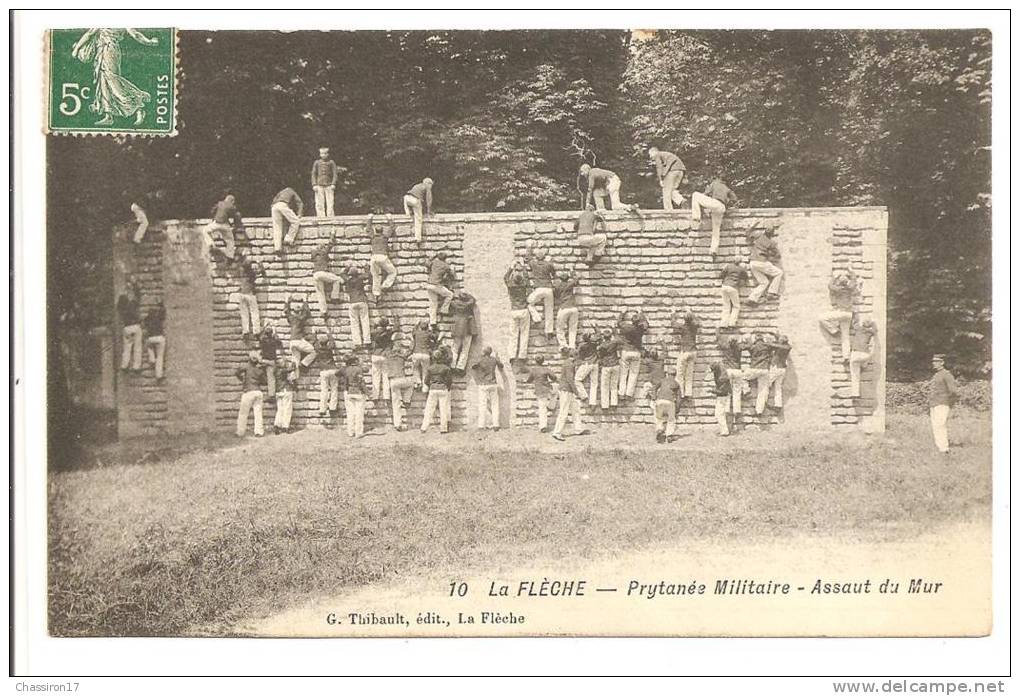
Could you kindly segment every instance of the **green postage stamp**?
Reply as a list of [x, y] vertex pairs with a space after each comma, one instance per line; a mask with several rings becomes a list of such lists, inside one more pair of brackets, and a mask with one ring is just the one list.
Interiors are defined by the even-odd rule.
[[171, 28], [90, 28], [49, 30], [47, 37], [47, 132], [57, 134], [101, 134], [167, 136], [176, 134], [177, 71], [176, 31]]

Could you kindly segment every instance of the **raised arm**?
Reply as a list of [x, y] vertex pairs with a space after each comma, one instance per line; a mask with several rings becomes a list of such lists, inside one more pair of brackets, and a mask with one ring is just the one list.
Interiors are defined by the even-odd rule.
[[154, 46], [158, 44], [158, 39], [154, 37], [150, 38], [146, 37], [137, 30], [132, 28], [126, 28], [125, 30], [127, 34], [140, 44], [150, 46]]

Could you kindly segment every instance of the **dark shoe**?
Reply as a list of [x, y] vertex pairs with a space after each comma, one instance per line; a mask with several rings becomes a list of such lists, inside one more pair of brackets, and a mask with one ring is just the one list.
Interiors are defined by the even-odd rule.
[[560, 434], [554, 433], [552, 436], [554, 440], [561, 441], [565, 441], [565, 437], [564, 436]]
[[548, 432], [548, 428], [547, 427], [543, 427], [539, 429], [540, 434], [541, 433], [546, 433]]
[[657, 432], [655, 438], [657, 443], [662, 443], [666, 442], [666, 438], [665, 433], [659, 432]]

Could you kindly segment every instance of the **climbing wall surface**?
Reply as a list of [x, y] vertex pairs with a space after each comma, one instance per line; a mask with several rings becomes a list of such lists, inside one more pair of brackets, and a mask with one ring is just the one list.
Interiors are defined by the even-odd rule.
[[[786, 404], [781, 415], [770, 408], [761, 419], [762, 426], [860, 425], [876, 431], [884, 426], [885, 254], [886, 212], [880, 208], [734, 210], [725, 216], [720, 251], [714, 260], [708, 253], [709, 221], [694, 228], [684, 211], [607, 212], [610, 245], [604, 258], [592, 268], [582, 262], [583, 252], [574, 246], [573, 212], [450, 214], [428, 220], [423, 243], [414, 242], [408, 218], [395, 215], [396, 237], [391, 242], [391, 257], [398, 269], [397, 281], [369, 311], [373, 325], [383, 315], [407, 329], [427, 315], [426, 261], [445, 249], [461, 286], [478, 298], [482, 323], [472, 349], [472, 359], [488, 344], [505, 357], [509, 340], [509, 303], [501, 277], [513, 258], [530, 241], [547, 248], [554, 265], [576, 272], [582, 330], [608, 327], [624, 309], [641, 309], [651, 321], [650, 342], [667, 337], [669, 309], [685, 302], [701, 319], [694, 400], [677, 415], [682, 423], [705, 424], [712, 422], [712, 402], [706, 370], [718, 354], [715, 328], [720, 310], [719, 270], [725, 261], [746, 257], [746, 234], [754, 227], [778, 227], [785, 277], [782, 298], [756, 306], [743, 303], [738, 329], [744, 333], [778, 330], [788, 336], [793, 346], [785, 387]], [[121, 241], [115, 247], [120, 266], [143, 274], [146, 306], [162, 293], [167, 295], [167, 385], [156, 389], [149, 371], [117, 382], [122, 436], [163, 430], [232, 429], [240, 390], [233, 371], [245, 361], [246, 346], [240, 334], [236, 272], [226, 264], [209, 264], [197, 253], [199, 230], [205, 221], [169, 221], [157, 226], [140, 248]], [[282, 320], [284, 302], [290, 293], [307, 294], [313, 311], [312, 330], [328, 330], [316, 304], [310, 255], [315, 246], [335, 231], [334, 271], [351, 258], [367, 264], [370, 247], [364, 216], [303, 220], [296, 244], [280, 256], [273, 252], [269, 219], [246, 219], [247, 239], [240, 246], [266, 269], [257, 291], [262, 322], [274, 324], [285, 344], [290, 336]], [[880, 344], [876, 360], [863, 373], [861, 399], [848, 398], [848, 378], [837, 343], [818, 327], [818, 314], [829, 308], [827, 284], [832, 271], [852, 267], [865, 280], [858, 313], [878, 320]], [[532, 425], [535, 419], [532, 386], [511, 378], [503, 395], [503, 425]], [[303, 371], [292, 424], [299, 427], [319, 423], [317, 366]], [[453, 427], [473, 428], [475, 420], [475, 388], [470, 376], [456, 380], [453, 393]], [[652, 422], [647, 404], [637, 400], [602, 413], [586, 409], [585, 421], [597, 423]], [[351, 349], [347, 296], [329, 302], [334, 335], [345, 352]], [[528, 356], [544, 355], [554, 370], [559, 364], [558, 349], [533, 323]], [[365, 414], [370, 428], [389, 423], [389, 404], [379, 398]], [[410, 426], [420, 425], [424, 396], [416, 390], [408, 414]], [[753, 398], [744, 399], [745, 420], [754, 423]], [[191, 385], [184, 390], [174, 382], [185, 374]], [[191, 354], [184, 372], [173, 364]], [[267, 424], [274, 414], [273, 404], [266, 401]], [[449, 319], [443, 315], [440, 326], [449, 334]], [[644, 367], [638, 385], [647, 380]]]

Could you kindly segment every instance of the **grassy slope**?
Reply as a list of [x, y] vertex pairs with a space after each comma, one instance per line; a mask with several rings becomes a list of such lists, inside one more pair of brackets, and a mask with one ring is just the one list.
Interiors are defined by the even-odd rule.
[[50, 478], [50, 632], [56, 635], [179, 634], [195, 627], [228, 623], [241, 616], [262, 616], [296, 601], [427, 569], [482, 567], [498, 555], [501, 562], [567, 557], [592, 558], [618, 550], [667, 546], [683, 537], [790, 538], [805, 534], [855, 538], [902, 538], [947, 521], [988, 517], [991, 497], [990, 416], [960, 413], [951, 424], [963, 445], [947, 460], [933, 454], [925, 418], [895, 415], [885, 438], [846, 431], [826, 434], [750, 433], [723, 441], [701, 431], [670, 446], [638, 451], [622, 448], [648, 444], [648, 429], [614, 433], [614, 450], [593, 448], [606, 437], [577, 438], [556, 446], [544, 435], [503, 432], [482, 442], [473, 434], [368, 438], [354, 447], [334, 432], [305, 432], [212, 451], [192, 452], [168, 461], [53, 473]]

